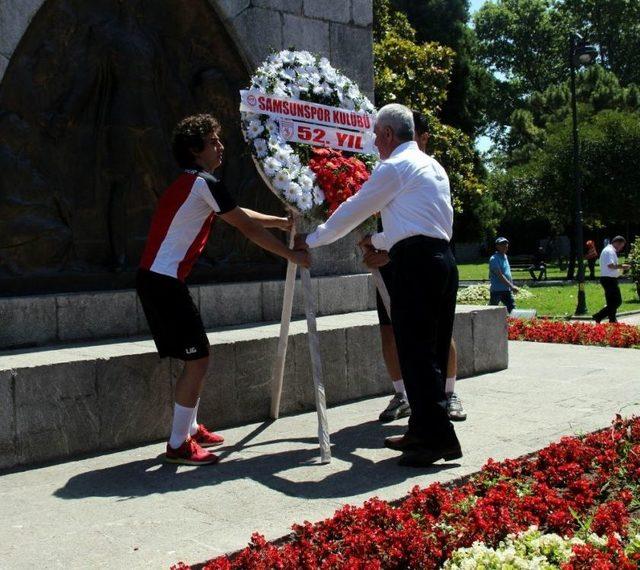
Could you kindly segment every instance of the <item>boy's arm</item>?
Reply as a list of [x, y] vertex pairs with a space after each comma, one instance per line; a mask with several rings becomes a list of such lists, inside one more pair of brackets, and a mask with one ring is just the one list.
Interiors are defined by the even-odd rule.
[[248, 217], [256, 221], [264, 228], [276, 228], [285, 231], [290, 231], [294, 222], [289, 218], [269, 215], [254, 211], [247, 208], [240, 208]]
[[236, 207], [225, 213], [219, 215], [223, 220], [236, 228], [240, 231], [249, 239], [264, 249], [280, 256], [298, 265], [305, 267], [310, 267], [310, 259], [307, 251], [291, 250], [287, 247], [259, 223], [245, 213], [241, 207]]

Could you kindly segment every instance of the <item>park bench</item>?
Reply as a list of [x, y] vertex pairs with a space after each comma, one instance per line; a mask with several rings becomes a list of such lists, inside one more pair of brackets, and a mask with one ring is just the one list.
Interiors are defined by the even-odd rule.
[[[509, 260], [510, 266], [512, 273], [517, 272], [525, 271], [528, 273], [529, 268], [533, 265], [535, 260], [535, 256], [531, 255], [516, 255], [514, 256], [509, 256]], [[546, 269], [542, 276], [542, 280], [547, 280], [547, 274]], [[538, 273], [539, 269], [534, 271]]]

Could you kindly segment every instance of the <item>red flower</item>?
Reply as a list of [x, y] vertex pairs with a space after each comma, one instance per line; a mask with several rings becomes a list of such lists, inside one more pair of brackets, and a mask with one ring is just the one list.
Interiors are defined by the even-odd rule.
[[342, 152], [324, 148], [313, 148], [313, 158], [308, 162], [309, 167], [316, 175], [316, 180], [325, 195], [327, 207], [327, 215], [331, 215], [340, 205], [359, 190], [364, 182], [369, 178], [369, 173], [365, 164], [361, 161], [354, 157], [347, 158], [343, 156]]

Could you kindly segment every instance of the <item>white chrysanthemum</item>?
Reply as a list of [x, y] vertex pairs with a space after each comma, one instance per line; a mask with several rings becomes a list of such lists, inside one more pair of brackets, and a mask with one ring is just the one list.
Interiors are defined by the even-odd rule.
[[359, 90], [357, 86], [353, 84], [351, 84], [347, 89], [347, 94], [350, 98], [355, 99], [359, 97], [361, 95]]
[[286, 84], [280, 81], [278, 81], [274, 87], [273, 90], [273, 94], [277, 97], [288, 97], [289, 95], [289, 90]]
[[290, 158], [293, 152], [293, 150], [290, 146], [286, 145], [278, 145], [273, 155], [277, 160], [284, 164], [290, 162]]
[[313, 201], [314, 201], [316, 205], [320, 205], [324, 203], [325, 198], [325, 194], [319, 186], [315, 186], [313, 189]]
[[254, 145], [258, 158], [262, 158], [266, 156], [268, 152], [268, 146], [265, 140], [261, 138], [255, 138], [254, 141]]
[[298, 199], [297, 204], [301, 211], [306, 211], [310, 210], [313, 206], [313, 199], [311, 194], [307, 193], [303, 193]]
[[308, 192], [312, 190], [313, 188], [314, 183], [313, 178], [303, 173], [302, 172], [298, 179], [298, 181], [300, 185], [303, 189], [304, 190]]
[[263, 164], [263, 170], [267, 176], [272, 177], [276, 175], [276, 173], [282, 169], [282, 163], [273, 157], [268, 157]]
[[261, 134], [264, 130], [263, 124], [258, 120], [253, 120], [248, 123], [247, 130], [247, 135], [251, 138], [255, 138]]
[[313, 65], [315, 61], [315, 57], [307, 51], [301, 51], [297, 53], [296, 60], [299, 64], [304, 65]]
[[283, 50], [278, 54], [279, 58], [283, 63], [288, 64], [292, 63], [293, 62], [295, 58], [295, 54], [289, 50]]
[[264, 124], [266, 129], [270, 132], [268, 133], [278, 132], [279, 128], [278, 125], [273, 119], [269, 118]]
[[351, 110], [355, 110], [356, 106], [355, 107], [355, 103], [352, 99], [348, 98], [346, 98], [343, 100], [343, 104], [346, 109]]
[[269, 79], [265, 76], [256, 76], [253, 80], [252, 84], [255, 89], [258, 89], [263, 91], [267, 89], [269, 83]]
[[277, 172], [273, 178], [273, 183], [276, 189], [283, 191], [289, 187], [291, 183], [290, 173], [284, 168]]
[[338, 79], [338, 75], [334, 69], [329, 69], [325, 71], [324, 76], [325, 81], [334, 84], [336, 83]]
[[292, 152], [289, 156], [288, 159], [287, 163], [288, 163], [290, 169], [294, 169], [299, 172], [302, 168], [302, 164], [300, 159], [298, 155]]
[[296, 79], [296, 73], [294, 69], [290, 68], [283, 68], [279, 73], [280, 77], [285, 81], [288, 82], [295, 81]]
[[298, 199], [303, 193], [300, 185], [292, 181], [283, 191], [283, 195], [288, 202], [293, 203], [297, 203]]
[[315, 86], [319, 85], [322, 81], [322, 77], [318, 72], [315, 72], [308, 74], [308, 78], [307, 76], [308, 81], [311, 86]]

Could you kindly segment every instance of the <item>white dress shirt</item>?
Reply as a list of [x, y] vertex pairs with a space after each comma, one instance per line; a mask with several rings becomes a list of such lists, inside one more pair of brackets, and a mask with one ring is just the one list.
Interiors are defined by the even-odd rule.
[[422, 235], [450, 241], [452, 236], [453, 210], [451, 203], [449, 180], [444, 168], [433, 158], [420, 151], [416, 143], [412, 141], [399, 145], [386, 160], [379, 164], [358, 192], [340, 205], [325, 223], [319, 225], [315, 231], [307, 236], [306, 243], [311, 248], [329, 244], [344, 236], [375, 213], [381, 212], [384, 232], [372, 235], [372, 244], [376, 249], [387, 250], [401, 240], [414, 235]]
[[618, 257], [617, 252], [613, 245], [609, 244], [602, 251], [599, 259], [601, 275], [603, 277], [612, 277], [616, 278], [619, 277], [619, 272], [618, 268], [612, 269], [607, 266], [610, 264], [618, 265]]

